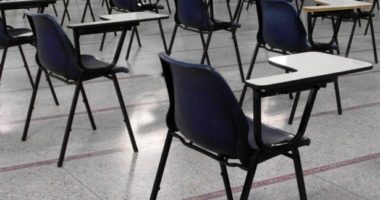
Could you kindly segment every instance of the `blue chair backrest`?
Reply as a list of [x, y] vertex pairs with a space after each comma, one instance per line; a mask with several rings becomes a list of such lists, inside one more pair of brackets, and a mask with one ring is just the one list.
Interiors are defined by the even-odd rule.
[[201, 30], [207, 30], [210, 25], [211, 25], [210, 20], [210, 16], [208, 11], [207, 6], [203, 1], [204, 0], [175, 0], [176, 4], [176, 14], [175, 18], [177, 23], [182, 24], [187, 27], [189, 27]]
[[27, 15], [35, 37], [37, 52], [37, 61], [40, 65], [42, 67], [52, 72], [57, 75], [73, 80], [77, 79], [81, 72], [80, 68], [78, 66], [78, 60], [75, 49], [67, 36], [55, 19], [47, 14], [33, 14], [28, 12]]
[[211, 67], [206, 65], [185, 63], [177, 61], [162, 53], [161, 52], [160, 57], [163, 68], [164, 75], [169, 95], [170, 107], [167, 116], [167, 125], [170, 131], [180, 131], [185, 137], [201, 147], [221, 155], [236, 157], [238, 156], [239, 140], [244, 140], [244, 144], [248, 144], [247, 139], [247, 135], [249, 127], [244, 114], [241, 109], [233, 93], [223, 78]]
[[139, 10], [138, 1], [139, 0], [110, 0], [110, 3], [112, 7], [116, 7], [118, 9], [127, 10], [131, 12], [135, 12]]
[[6, 33], [7, 29], [6, 31], [6, 27], [4, 22], [0, 17], [0, 45], [3, 46], [6, 44], [9, 39], [8, 35]]
[[295, 8], [292, 6], [288, 0], [258, 0], [261, 8], [261, 29], [262, 38], [266, 44], [267, 44], [271, 47], [286, 51], [295, 52], [302, 52], [308, 49], [307, 35], [304, 27]]

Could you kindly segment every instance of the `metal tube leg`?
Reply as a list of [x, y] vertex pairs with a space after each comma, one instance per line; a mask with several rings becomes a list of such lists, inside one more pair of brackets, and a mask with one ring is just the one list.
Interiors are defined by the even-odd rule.
[[86, 110], [88, 114], [88, 116], [90, 120], [91, 125], [93, 130], [96, 130], [97, 129], [96, 126], [92, 113], [87, 97], [86, 92], [85, 94], [85, 90], [82, 83], [81, 85], [80, 83], [80, 89], [83, 99], [84, 105], [85, 103]]
[[293, 149], [292, 152], [294, 165], [296, 174], [298, 188], [299, 192], [299, 195], [301, 200], [307, 200], [307, 198], [305, 186], [303, 174], [301, 162], [299, 153], [298, 149]]
[[167, 54], [170, 55], [173, 47], [174, 42], [178, 27], [177, 23], [174, 28], [170, 43], [169, 46], [169, 50], [168, 48]]
[[358, 19], [354, 19], [354, 21], [352, 29], [349, 40], [347, 47], [345, 56], [348, 57], [350, 50], [353, 38], [354, 33], [356, 28], [357, 20]]
[[[256, 45], [252, 58], [249, 68], [248, 72], [247, 73], [246, 80], [249, 80], [251, 77], [255, 62], [256, 58], [257, 57], [260, 46], [260, 44], [256, 44]], [[245, 84], [243, 87], [242, 93], [239, 100], [239, 104], [242, 106], [242, 105], [244, 101], [245, 95], [247, 90], [247, 86]]]
[[234, 46], [236, 54], [238, 65], [239, 70], [241, 79], [241, 80], [244, 84], [245, 79], [244, 78], [244, 72], [242, 64], [241, 59], [240, 53], [237, 40], [236, 35], [236, 29], [235, 29], [231, 31], [234, 44]]
[[164, 49], [167, 54], [168, 50], [165, 37], [163, 29], [161, 20], [158, 20], [158, 22], [160, 33], [161, 38], [163, 43]]
[[370, 23], [368, 19], [368, 21], [365, 29], [364, 35], [367, 35]]
[[90, 1], [89, 3], [89, 8], [92, 19], [95, 23], [95, 20], [96, 22], [95, 17]]
[[1, 81], [2, 73], [4, 68], [5, 60], [8, 48], [6, 45], [3, 50], [3, 52], [0, 65], [0, 79]]
[[172, 141], [173, 136], [172, 135], [170, 132], [171, 131], [168, 131], [163, 150], [159, 164], [155, 179], [151, 194], [150, 199], [151, 200], [156, 200], [158, 192], [160, 188], [160, 185], [161, 181], [164, 171], [167, 159]]
[[252, 184], [256, 170], [258, 164], [256, 160], [252, 161], [250, 162], [252, 162], [249, 167], [246, 177], [242, 192], [240, 199], [241, 200], [248, 200], [248, 199]]
[[205, 58], [206, 60], [208, 65], [210, 65], [210, 61], [208, 53], [208, 48], [211, 40], [212, 34], [212, 32], [208, 33], [208, 37], [206, 42], [205, 40], [202, 32], [200, 32], [200, 35], [203, 48], [203, 52], [201, 60], [201, 64], [204, 64]]
[[62, 167], [62, 166], [64, 159], [68, 141], [69, 139], [70, 134], [75, 113], [77, 103], [80, 90], [81, 80], [79, 80], [79, 81], [76, 85], [76, 86], [73, 99], [68, 119], [64, 136], [61, 148], [60, 154], [57, 165], [58, 167]]
[[55, 14], [56, 17], [58, 17], [58, 13], [56, 8], [54, 3], [53, 5], [52, 3], [53, 10]]
[[142, 46], [141, 43], [141, 42], [138, 30], [136, 26], [132, 29], [134, 29], [136, 36], [139, 48], [140, 47]]
[[35, 84], [33, 88], [33, 91], [29, 106], [29, 107], [26, 120], [25, 123], [24, 129], [22, 137], [22, 141], [25, 141], [26, 139], [29, 127], [32, 114], [33, 108], [34, 110], [34, 105], [38, 89], [38, 88], [40, 81], [41, 77], [42, 69], [39, 68], [37, 74]]
[[46, 80], [47, 80], [49, 87], [55, 103], [58, 107], [59, 103], [59, 102], [57, 97], [53, 86], [50, 78], [47, 71], [45, 71]]
[[128, 46], [127, 53], [125, 59], [128, 60], [130, 53], [133, 42], [134, 37], [135, 33], [134, 29], [133, 31], [132, 29], [130, 40]]
[[173, 13], [171, 12], [171, 8], [168, 0], [166, 0], [166, 3], [168, 8], [169, 14]]
[[130, 122], [128, 116], [127, 111], [125, 107], [124, 101], [121, 93], [119, 84], [117, 80], [117, 78], [115, 74], [112, 74], [112, 79], [115, 87], [116, 93], [118, 98], [122, 113], [124, 117], [124, 120], [126, 124], [128, 131], [129, 135], [132, 145], [134, 152], [138, 152], [138, 149], [135, 140]]
[[228, 200], [233, 200], [232, 192], [230, 183], [227, 170], [226, 166], [221, 163], [219, 163], [221, 171], [221, 176], [222, 176], [225, 188], [226, 195]]
[[369, 20], [371, 32], [372, 41], [374, 54], [375, 63], [378, 63], [378, 59], [376, 46], [376, 42], [374, 30], [373, 21], [372, 17], [369, 17]]
[[98, 50], [102, 51], [103, 49], [106, 36], [106, 33], [103, 33], [102, 39], [100, 47], [100, 49]]
[[341, 101], [339, 89], [338, 80], [335, 80], [334, 82], [334, 86], [336, 97], [337, 106], [338, 114], [341, 115], [342, 115], [342, 112]]
[[34, 86], [34, 84], [32, 76], [30, 71], [26, 60], [25, 57], [23, 50], [20, 44], [18, 47], [23, 61], [24, 65], [25, 68], [30, 82], [32, 87]]
[[230, 20], [234, 20], [233, 19], [230, 3], [230, 0], [227, 0], [227, 6], [228, 12], [230, 19]]
[[86, 0], [85, 6], [84, 9], [81, 20], [81, 24], [82, 23], [84, 22], [88, 7], [89, 7], [89, 1], [91, 0]]
[[295, 114], [297, 107], [300, 95], [300, 92], [297, 92], [294, 100], [290, 115], [288, 121], [289, 126], [291, 123], [292, 125], [292, 123], [294, 119]]

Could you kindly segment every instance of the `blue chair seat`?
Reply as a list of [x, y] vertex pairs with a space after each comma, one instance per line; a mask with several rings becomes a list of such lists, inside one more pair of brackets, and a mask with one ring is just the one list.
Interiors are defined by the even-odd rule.
[[10, 46], [16, 46], [20, 44], [32, 43], [34, 40], [33, 36], [33, 32], [29, 29], [23, 28], [12, 28], [7, 30], [7, 34], [12, 38], [8, 40], [4, 38], [5, 39], [0, 40], [1, 47], [2, 46], [4, 46], [6, 42], [7, 44], [5, 45]]

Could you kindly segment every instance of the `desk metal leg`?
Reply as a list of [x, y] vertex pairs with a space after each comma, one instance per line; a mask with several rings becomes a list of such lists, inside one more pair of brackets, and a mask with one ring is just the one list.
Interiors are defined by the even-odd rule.
[[167, 54], [169, 53], [168, 50], [166, 41], [164, 33], [162, 26], [161, 20], [158, 20], [158, 23], [159, 27], [162, 40], [165, 52]]
[[346, 57], [348, 57], [350, 50], [350, 46], [351, 48], [352, 41], [356, 27], [358, 19], [356, 18], [355, 17], [353, 24], [353, 25], [350, 36], [346, 51], [345, 56]]
[[61, 21], [61, 26], [62, 26], [67, 15], [68, 20], [71, 21], [71, 20], [68, 10], [69, 0], [63, 0], [64, 8], [64, 9]]
[[90, 0], [86, 0], [84, 11], [81, 19], [81, 23], [82, 23], [84, 22], [87, 11], [87, 7], [89, 10], [93, 21], [95, 21], [95, 18], [92, 7], [90, 3]]

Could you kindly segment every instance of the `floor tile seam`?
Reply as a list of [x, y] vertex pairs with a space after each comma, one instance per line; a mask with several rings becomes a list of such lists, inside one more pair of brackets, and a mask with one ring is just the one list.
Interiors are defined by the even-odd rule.
[[[321, 173], [328, 171], [354, 165], [359, 163], [366, 162], [376, 159], [380, 158], [380, 152], [376, 152], [378, 153], [374, 153], [342, 161], [321, 166], [309, 168], [310, 169], [303, 170], [304, 177]], [[288, 174], [272, 178], [257, 181], [253, 183], [251, 188], [256, 188], [283, 182], [291, 180], [297, 178], [293, 172]], [[192, 197], [182, 199], [184, 200], [207, 200], [225, 196], [224, 190], [216, 191], [198, 195]], [[231, 188], [233, 193], [238, 193], [242, 191], [243, 185]]]
[[335, 186], [347, 192], [360, 198], [364, 200], [371, 200], [369, 199], [368, 199], [361, 195], [353, 191], [349, 190], [349, 189], [337, 184], [327, 180], [323, 178], [317, 174], [313, 174], [312, 176], [322, 181]]
[[[126, 77], [122, 77], [118, 78], [119, 80], [120, 81], [138, 78], [154, 78], [161, 77], [161, 73], [157, 73], [159, 74], [153, 74], [149, 75], [145, 74], [137, 75], [133, 75]], [[380, 72], [380, 70], [373, 70], [369, 71], [357, 73], [341, 76], [344, 77], [348, 77], [357, 76], [365, 74], [378, 73]], [[0, 92], [0, 94], [12, 93], [17, 92], [31, 91], [33, 89], [31, 88], [24, 88], [20, 89], [11, 90]], [[214, 68], [218, 69], [225, 68], [229, 68], [236, 67], [236, 65], [234, 64], [230, 64], [228, 65], [213, 65]], [[111, 81], [107, 79], [102, 79], [104, 80], [97, 80], [86, 82], [86, 85], [89, 84], [105, 82]], [[70, 85], [61, 83], [63, 84], [54, 84], [54, 88], [61, 87], [69, 87]], [[260, 64], [267, 63], [266, 59], [261, 61], [255, 62], [255, 64]], [[39, 87], [40, 90], [51, 89], [47, 86], [43, 86], [45, 87]], [[241, 63], [244, 65], [248, 65], [251, 63]]]
[[62, 169], [74, 179], [87, 190], [95, 196], [100, 200], [104, 200], [99, 196], [101, 195], [98, 194], [90, 188], [89, 187], [88, 185], [84, 184], [84, 182], [82, 181], [68, 170], [67, 169], [63, 167]]
[[[348, 107], [343, 107], [344, 111], [353, 111], [365, 108], [380, 106], [380, 101], [376, 101], [371, 103], [356, 105]], [[168, 99], [161, 99], [163, 100], [140, 103], [130, 104], [125, 105], [128, 108], [133, 108], [137, 107], [154, 105], [159, 104], [168, 104]], [[38, 121], [51, 120], [69, 116], [68, 115], [68, 113], [62, 113], [64, 114], [59, 114], [47, 116], [32, 118], [31, 121]], [[93, 113], [100, 113], [112, 111], [120, 109], [119, 108], [119, 106], [115, 105], [115, 106], [103, 108], [93, 109]], [[332, 110], [322, 111], [315, 113], [312, 114], [311, 117], [318, 117], [326, 115], [328, 115], [336, 113], [335, 109]], [[25, 122], [25, 119], [18, 119], [20, 120], [15, 120], [3, 123], [0, 123], [0, 126], [7, 126], [17, 124], [21, 124]], [[87, 114], [88, 113], [84, 110], [78, 110], [75, 114], [75, 116], [79, 116]], [[270, 121], [268, 122], [273, 121], [285, 120], [289, 117], [285, 116], [282, 116], [284, 117], [276, 117], [272, 120], [268, 120]], [[300, 120], [302, 117], [302, 115], [296, 115], [293, 120]], [[243, 90], [240, 89], [238, 90], [233, 90], [234, 94], [239, 93]]]

